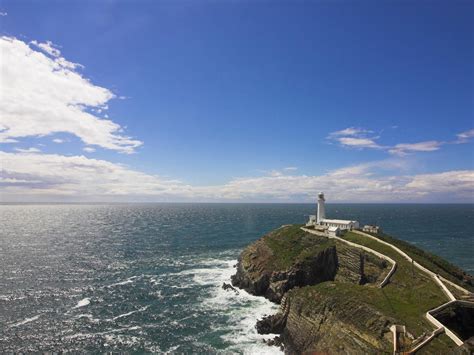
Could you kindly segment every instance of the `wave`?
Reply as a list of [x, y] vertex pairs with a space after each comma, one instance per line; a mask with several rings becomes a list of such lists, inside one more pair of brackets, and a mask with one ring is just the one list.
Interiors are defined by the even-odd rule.
[[88, 338], [96, 337], [97, 336], [101, 336], [114, 333], [127, 331], [138, 330], [142, 328], [139, 326], [132, 326], [130, 327], [126, 327], [114, 329], [102, 332], [92, 333], [79, 333], [71, 335], [65, 337], [65, 339]]
[[72, 308], [74, 309], [80, 308], [86, 306], [90, 304], [90, 298], [85, 298], [81, 300], [77, 303], [77, 305]]
[[28, 323], [32, 322], [40, 318], [42, 316], [40, 315], [35, 315], [37, 316], [32, 316], [34, 317], [24, 319], [24, 320], [14, 324], [10, 325], [10, 328], [15, 327], [17, 327], [25, 324]]
[[[246, 354], [269, 354], [282, 353], [278, 347], [266, 345], [263, 341], [274, 338], [276, 334], [262, 335], [258, 334], [255, 327], [256, 321], [266, 315], [273, 314], [278, 311], [278, 305], [274, 304], [263, 297], [258, 297], [250, 294], [243, 290], [238, 289], [238, 294], [232, 291], [227, 291], [222, 288], [223, 283], [229, 283], [231, 277], [235, 272], [234, 265], [238, 262], [235, 260], [209, 259], [204, 262], [210, 267], [206, 268], [201, 267], [184, 271], [179, 274], [184, 275], [192, 275], [192, 279], [194, 283], [201, 286], [205, 285], [209, 286], [209, 291], [202, 297], [200, 306], [209, 312], [216, 313], [227, 316], [227, 322], [224, 324], [219, 324], [219, 331], [225, 331], [225, 334], [221, 335], [221, 339], [228, 344], [228, 350]], [[204, 263], [198, 262], [199, 266]]]
[[133, 276], [123, 281], [115, 283], [105, 286], [106, 288], [110, 288], [112, 287], [124, 285], [129, 284], [134, 282], [132, 281], [138, 277], [139, 276]]
[[149, 306], [145, 306], [137, 310], [122, 314], [118, 316], [112, 318], [114, 321], [121, 318], [127, 317], [135, 313], [142, 312], [146, 310]]

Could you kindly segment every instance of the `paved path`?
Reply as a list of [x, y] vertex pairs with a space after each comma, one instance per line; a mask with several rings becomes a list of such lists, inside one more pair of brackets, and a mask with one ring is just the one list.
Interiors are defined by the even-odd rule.
[[[456, 302], [466, 302], [457, 300], [456, 298], [446, 286], [445, 283], [447, 283], [451, 286], [466, 294], [471, 294], [468, 290], [442, 277], [421, 265], [399, 248], [391, 244], [369, 234], [359, 231], [354, 231], [352, 232], [376, 241], [391, 248], [417, 268], [431, 277], [449, 299], [447, 303], [428, 311], [425, 315], [428, 320], [436, 328], [431, 335], [407, 353], [413, 353], [415, 352], [428, 343], [437, 335], [443, 332], [455, 342], [458, 346], [463, 344], [463, 341], [453, 332], [441, 324], [432, 314]], [[374, 250], [358, 244], [346, 240], [337, 236], [332, 237], [316, 231], [302, 227], [302, 229], [309, 233], [334, 239], [336, 239], [345, 243], [370, 252], [391, 262], [393, 266], [389, 273], [380, 285], [383, 288], [395, 271], [397, 265], [395, 261], [387, 256]]]
[[335, 239], [349, 245], [368, 252], [373, 254], [391, 263], [392, 267], [384, 279], [379, 285], [380, 289], [384, 286], [389, 282], [390, 278], [394, 273], [397, 267], [396, 261], [386, 255], [383, 254], [365, 246], [352, 242], [336, 236], [329, 236], [314, 230], [308, 229], [303, 227], [302, 230], [315, 235], [326, 237], [330, 239]]

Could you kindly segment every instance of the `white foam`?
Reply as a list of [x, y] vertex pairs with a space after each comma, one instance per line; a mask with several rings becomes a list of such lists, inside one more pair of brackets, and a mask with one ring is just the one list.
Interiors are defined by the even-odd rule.
[[145, 306], [137, 310], [122, 314], [118, 316], [112, 318], [112, 320], [116, 320], [122, 318], [127, 317], [133, 314], [138, 312], [142, 312], [146, 310], [149, 306]]
[[141, 328], [140, 326], [131, 326], [133, 327], [129, 327], [119, 328], [107, 331], [94, 333], [84, 334], [86, 333], [79, 333], [64, 337], [67, 339], [84, 338], [88, 338], [98, 336], [109, 334], [126, 331], [142, 329]]
[[118, 344], [122, 347], [123, 346], [129, 347], [134, 345], [138, 345], [139, 344], [141, 339], [139, 337], [133, 336], [129, 336], [113, 334], [107, 334], [109, 335], [104, 335], [105, 344], [103, 345], [107, 347], [111, 345]]
[[86, 306], [90, 304], [90, 298], [85, 298], [81, 300], [77, 303], [77, 305], [72, 308], [74, 309], [80, 308]]
[[80, 314], [75, 317], [77, 319], [86, 318], [92, 323], [100, 323], [100, 319], [96, 318], [94, 318], [92, 314]]
[[15, 327], [17, 327], [34, 321], [40, 318], [41, 315], [36, 315], [36, 316], [29, 318], [24, 319], [24, 320], [14, 324], [10, 326], [10, 328]]
[[222, 286], [224, 282], [229, 283], [231, 276], [236, 272], [233, 266], [238, 262], [235, 260], [224, 260], [211, 259], [206, 263], [214, 268], [200, 268], [184, 271], [179, 274], [192, 275], [194, 282], [200, 285], [207, 285], [212, 286], [209, 292], [202, 299], [201, 306], [210, 311], [224, 314], [229, 317], [229, 322], [221, 326], [227, 333], [221, 336], [224, 341], [230, 344], [228, 350], [246, 354], [269, 354], [282, 353], [278, 347], [267, 345], [262, 341], [274, 338], [276, 334], [261, 335], [257, 333], [255, 326], [256, 322], [264, 316], [276, 313], [278, 310], [278, 306], [264, 298], [252, 295], [243, 290], [238, 289], [238, 294], [231, 290], [224, 290]]
[[19, 296], [17, 297], [4, 295], [0, 295], [0, 301], [10, 301], [21, 300], [26, 298], [26, 296]]
[[149, 292], [149, 295], [155, 297], [157, 299], [162, 299], [165, 297], [162, 294], [161, 290], [157, 290], [155, 291]]
[[180, 346], [181, 345], [178, 345], [170, 347], [167, 351], [163, 352], [166, 354], [170, 354], [176, 351]]
[[128, 284], [133, 283], [133, 280], [137, 278], [137, 276], [133, 276], [123, 281], [111, 284], [105, 287], [109, 288], [112, 287], [124, 285]]

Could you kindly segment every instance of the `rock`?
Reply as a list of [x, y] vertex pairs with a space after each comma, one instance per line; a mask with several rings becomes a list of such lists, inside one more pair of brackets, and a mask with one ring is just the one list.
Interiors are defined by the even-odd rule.
[[[269, 345], [284, 347], [284, 351], [289, 354], [310, 353], [352, 354], [375, 354], [392, 352], [392, 335], [389, 327], [394, 324], [404, 324], [407, 319], [406, 313], [395, 311], [394, 305], [404, 305], [403, 293], [412, 277], [411, 273], [405, 274], [397, 269], [396, 280], [383, 290], [378, 287], [392, 266], [387, 261], [360, 249], [335, 240], [316, 236], [301, 230], [299, 226], [284, 226], [266, 235], [243, 250], [239, 257], [235, 275], [232, 276], [232, 285], [280, 304], [280, 308], [277, 314], [265, 316], [256, 322], [256, 328], [259, 334], [280, 334], [278, 336], [265, 342]], [[423, 297], [444, 299], [442, 292], [435, 289], [422, 295]], [[458, 347], [460, 354], [469, 353], [473, 341], [471, 337], [464, 347]], [[427, 282], [425, 278], [417, 278], [421, 291]], [[420, 324], [426, 311], [420, 306]], [[410, 333], [407, 338], [410, 343], [416, 338]], [[407, 306], [415, 307], [416, 302], [412, 300]], [[469, 317], [463, 323], [471, 324]], [[420, 338], [418, 329], [416, 343]]]
[[274, 337], [274, 338], [267, 341], [266, 342], [267, 345], [272, 346], [279, 346], [282, 351], [284, 350], [284, 346], [282, 338], [279, 336]]
[[300, 289], [293, 290], [288, 293], [287, 309], [279, 313], [286, 318], [285, 327], [282, 333], [283, 341], [286, 345], [286, 352], [291, 353], [319, 352], [352, 354], [369, 353], [381, 353], [390, 348], [391, 344], [389, 334], [389, 328], [396, 320], [387, 317], [368, 305], [362, 304], [356, 300], [332, 297], [324, 293], [320, 293], [317, 289], [305, 287]]
[[263, 296], [272, 301], [281, 304], [278, 314], [266, 316], [256, 322], [256, 328], [259, 334], [281, 334], [278, 342], [266, 341], [272, 344], [286, 344], [285, 352], [296, 353], [319, 350], [349, 352], [359, 349], [368, 352], [384, 351], [388, 343], [384, 336], [388, 329], [389, 323], [384, 316], [367, 306], [357, 306], [356, 302], [350, 305], [350, 310], [345, 312], [347, 305], [338, 305], [329, 298], [319, 297], [320, 302], [314, 303], [305, 301], [304, 293], [307, 286], [317, 285], [328, 280], [359, 285], [379, 282], [388, 270], [386, 263], [374, 256], [364, 254], [361, 250], [327, 238], [318, 237], [300, 230], [298, 226], [286, 226], [270, 233], [244, 249], [239, 257], [236, 274], [232, 276], [232, 285], [241, 288], [254, 295]]
[[[359, 284], [380, 282], [383, 278], [387, 265], [373, 256], [369, 257], [356, 248], [350, 247], [342, 243], [336, 243], [332, 240], [315, 236], [300, 230], [299, 227], [292, 226], [282, 228], [270, 233], [249, 246], [239, 256], [236, 274], [231, 277], [232, 285], [258, 296], [263, 296], [274, 302], [279, 303], [286, 292], [292, 288], [313, 285], [326, 281], [334, 280]], [[284, 240], [286, 233], [292, 233], [292, 238]], [[288, 249], [297, 250], [289, 253]]]
[[227, 291], [233, 291], [237, 294], [239, 294], [239, 291], [236, 289], [230, 284], [228, 284], [224, 282], [222, 286], [223, 289]]
[[256, 326], [257, 332], [260, 334], [269, 334], [273, 333], [276, 334], [280, 334], [284, 329], [286, 322], [286, 317], [279, 313], [278, 314], [267, 316], [257, 321]]
[[[331, 241], [317, 238], [305, 232], [297, 233], [294, 241], [303, 243], [317, 252], [309, 255], [306, 248], [301, 248], [301, 252], [291, 256], [294, 263], [290, 262], [282, 265], [278, 261], [285, 252], [285, 248], [280, 251], [273, 245], [274, 241], [279, 239], [282, 228], [275, 233], [271, 233], [246, 248], [240, 255], [236, 274], [231, 277], [232, 285], [241, 288], [254, 295], [264, 296], [271, 301], [279, 303], [285, 292], [295, 287], [307, 285], [313, 285], [325, 281], [334, 279], [338, 265], [335, 244]], [[295, 227], [286, 227], [282, 230], [289, 229]], [[285, 261], [290, 257], [285, 256]]]

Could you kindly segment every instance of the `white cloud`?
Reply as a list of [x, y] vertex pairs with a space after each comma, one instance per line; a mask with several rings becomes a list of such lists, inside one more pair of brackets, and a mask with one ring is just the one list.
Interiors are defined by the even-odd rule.
[[474, 129], [470, 129], [472, 130], [465, 131], [458, 134], [457, 135], [457, 140], [453, 143], [465, 143], [469, 141], [470, 139], [474, 137]]
[[92, 147], [85, 147], [82, 149], [86, 152], [92, 153], [90, 152], [95, 152], [95, 149]]
[[258, 170], [268, 176], [276, 177], [278, 176], [282, 176], [287, 174], [291, 174], [291, 172], [295, 171], [299, 168], [295, 167], [286, 167], [280, 170], [275, 169], [271, 170]]
[[268, 171], [268, 175], [274, 177], [282, 176], [284, 174], [281, 171], [277, 170], [273, 170], [269, 172]]
[[418, 194], [426, 195], [432, 193], [450, 193], [457, 194], [464, 193], [467, 201], [472, 201], [474, 198], [474, 171], [470, 170], [465, 170], [463, 171], [452, 171], [433, 174], [424, 174], [415, 176], [406, 186], [407, 190], [411, 190]]
[[408, 153], [415, 152], [425, 152], [436, 151], [445, 143], [437, 141], [424, 141], [426, 142], [410, 143], [406, 143], [398, 144], [389, 149], [389, 153], [401, 156], [407, 155]]
[[45, 52], [50, 55], [57, 58], [61, 56], [61, 53], [59, 49], [55, 48], [54, 44], [50, 41], [46, 41], [45, 43], [40, 43], [34, 40], [30, 43], [32, 44]]
[[0, 12], [0, 16], [6, 16], [9, 14], [6, 12]]
[[368, 130], [360, 128], [352, 127], [348, 127], [348, 128], [330, 133], [329, 136], [331, 138], [343, 136], [361, 136], [369, 133], [373, 133], [373, 131]]
[[132, 199], [137, 196], [146, 196], [150, 197], [157, 196], [164, 199], [172, 195], [186, 194], [190, 187], [178, 181], [164, 179], [129, 169], [127, 167], [102, 160], [90, 159], [83, 156], [64, 156], [53, 154], [9, 153], [0, 151], [1, 171], [1, 177], [8, 179], [15, 179], [22, 180], [21, 184], [8, 184], [3, 186], [0, 195], [3, 200], [37, 200], [43, 198], [47, 200], [53, 200], [59, 197], [67, 197], [73, 200], [79, 200], [83, 198], [89, 201], [115, 198]]
[[104, 109], [109, 101], [116, 96], [107, 89], [93, 84], [85, 78], [76, 70], [78, 65], [68, 61], [60, 55], [60, 51], [49, 42], [45, 43], [32, 43], [48, 54], [34, 50], [24, 42], [20, 40], [3, 36], [0, 40], [0, 65], [2, 73], [2, 79], [0, 83], [0, 97], [2, 104], [0, 108], [0, 142], [7, 143], [13, 142], [22, 137], [35, 136], [44, 136], [59, 132], [65, 132], [78, 136], [86, 145], [94, 145], [126, 153], [132, 153], [142, 142], [121, 135], [122, 129], [118, 124], [110, 120], [100, 118], [91, 113], [93, 109]]
[[328, 135], [327, 139], [333, 140], [338, 142], [341, 146], [345, 147], [356, 148], [366, 148], [379, 149], [384, 148], [374, 141], [379, 138], [374, 136], [370, 137], [369, 134], [373, 133], [373, 131], [360, 128], [350, 127], [345, 129], [333, 132]]
[[[465, 143], [474, 137], [474, 129], [473, 129], [457, 134], [457, 140], [453, 142], [447, 142], [432, 140], [413, 143], [400, 143], [392, 146], [384, 145], [380, 145], [375, 141], [381, 137], [375, 136], [367, 136], [374, 131], [360, 128], [349, 127], [345, 129], [333, 132], [328, 135], [327, 139], [338, 142], [342, 147], [379, 149], [387, 151], [391, 154], [399, 156], [405, 156], [414, 152], [429, 152], [439, 150], [442, 145], [449, 144], [454, 144]], [[393, 126], [390, 128], [395, 128], [398, 126]]]
[[54, 143], [60, 144], [66, 142], [62, 139], [56, 138], [52, 140]]
[[[395, 175], [381, 176], [376, 173], [382, 168], [389, 168], [389, 162], [379, 162], [340, 169], [318, 176], [270, 176], [235, 179], [221, 186], [208, 187], [207, 196], [223, 199], [253, 201], [289, 201], [314, 200], [316, 191], [325, 191], [332, 201], [373, 202], [405, 202], [428, 201], [472, 201], [474, 194], [474, 171], [453, 171], [445, 173], [414, 176], [406, 175]], [[398, 169], [398, 165], [396, 162], [391, 168]], [[443, 181], [438, 187], [438, 181]], [[448, 191], [445, 186], [450, 186]], [[449, 192], [449, 197], [444, 195]]]
[[359, 148], [382, 148], [381, 146], [376, 143], [373, 139], [367, 138], [345, 137], [339, 137], [341, 138], [337, 138], [337, 140], [341, 145], [350, 147]]
[[15, 151], [22, 153], [37, 153], [41, 152], [41, 150], [37, 148], [31, 147], [26, 149], [19, 148], [15, 148]]
[[[203, 186], [192, 186], [176, 180], [168, 179], [139, 172], [122, 165], [81, 156], [64, 156], [51, 154], [12, 153], [0, 152], [1, 169], [0, 198], [4, 201], [52, 201], [57, 200], [80, 201], [270, 201], [313, 201], [317, 191], [324, 191], [331, 197], [331, 201], [373, 202], [428, 201], [457, 201], [472, 202], [474, 194], [474, 171], [452, 171], [432, 174], [414, 175], [400, 175], [404, 162], [399, 160], [389, 160], [369, 163], [347, 167], [316, 176], [298, 175], [281, 175], [237, 178], [221, 185]], [[389, 174], [379, 175], [383, 171]]]

